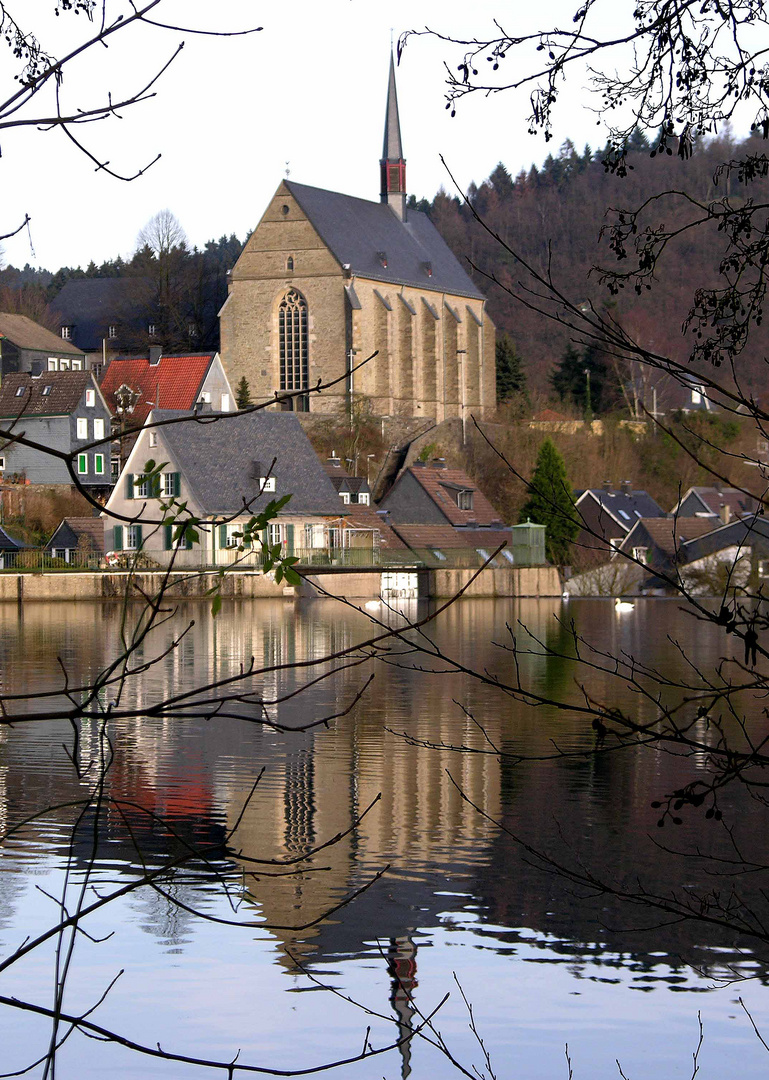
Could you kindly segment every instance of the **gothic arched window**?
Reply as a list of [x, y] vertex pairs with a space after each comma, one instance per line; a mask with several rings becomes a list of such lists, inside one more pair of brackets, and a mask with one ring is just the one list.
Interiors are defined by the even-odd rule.
[[295, 289], [290, 289], [281, 301], [279, 308], [279, 348], [280, 370], [280, 389], [286, 391], [302, 390], [308, 388], [308, 313], [306, 299]]
[[288, 256], [286, 263], [286, 267], [287, 271], [294, 271], [294, 260], [293, 256]]

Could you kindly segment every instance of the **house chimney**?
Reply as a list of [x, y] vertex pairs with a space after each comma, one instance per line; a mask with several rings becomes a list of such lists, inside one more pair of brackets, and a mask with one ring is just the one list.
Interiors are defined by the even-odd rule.
[[160, 362], [162, 354], [162, 346], [150, 346], [149, 353], [149, 366], [157, 366]]
[[446, 469], [446, 462], [445, 458], [441, 457], [433, 458], [432, 464], [434, 468], [439, 469]]
[[603, 491], [607, 493], [612, 491], [612, 480], [604, 480], [602, 486]]
[[723, 524], [726, 525], [730, 523], [731, 519], [731, 509], [728, 503], [723, 502], [720, 507], [720, 517]]
[[630, 489], [631, 481], [626, 479], [621, 481], [621, 489], [624, 494], [630, 496]]

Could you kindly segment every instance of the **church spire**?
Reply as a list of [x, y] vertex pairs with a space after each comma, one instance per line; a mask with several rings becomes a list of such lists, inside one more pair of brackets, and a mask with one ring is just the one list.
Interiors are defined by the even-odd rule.
[[381, 182], [380, 199], [391, 207], [402, 221], [406, 219], [405, 161], [402, 148], [395, 78], [394, 58], [391, 52], [383, 151], [380, 167]]

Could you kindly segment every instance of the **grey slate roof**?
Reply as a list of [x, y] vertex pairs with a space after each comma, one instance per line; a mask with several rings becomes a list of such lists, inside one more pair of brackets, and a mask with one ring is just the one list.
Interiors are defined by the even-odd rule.
[[[285, 184], [318, 233], [341, 265], [349, 264], [353, 275], [398, 285], [407, 284], [420, 289], [484, 299], [484, 295], [475, 285], [427, 216], [420, 212], [409, 210], [406, 222], [402, 222], [388, 205], [300, 184], [287, 180]], [[382, 265], [377, 252], [386, 253], [387, 267]], [[426, 265], [431, 265], [431, 277], [427, 273]]]
[[[5, 376], [0, 387], [0, 419], [70, 415], [77, 407], [87, 386], [97, 388], [90, 372], [84, 371], [45, 372], [37, 378], [28, 373], [12, 373]], [[17, 397], [17, 390], [24, 387], [24, 394]], [[44, 393], [45, 387], [50, 387], [49, 394]]]
[[610, 516], [627, 531], [641, 518], [665, 518], [667, 514], [646, 491], [640, 490], [626, 491], [607, 491], [603, 489], [589, 489], [578, 494], [577, 503], [578, 507], [582, 496], [591, 495]]
[[[291, 413], [261, 411], [252, 413], [203, 414], [201, 419], [159, 428], [160, 436], [174, 456], [175, 462], [205, 514], [232, 514], [243, 508], [244, 497], [249, 502], [259, 490], [257, 462], [269, 466], [275, 458], [271, 474], [276, 480], [276, 493], [264, 493], [251, 504], [252, 509], [259, 510], [271, 500], [290, 493], [293, 497], [281, 513], [339, 517], [342, 509], [339, 498], [295, 415]], [[189, 417], [191, 413], [178, 410], [153, 410], [149, 422]]]
[[395, 78], [394, 59], [391, 52], [386, 113], [382, 160], [397, 161], [403, 159], [403, 154], [400, 129]]
[[137, 331], [146, 330], [146, 311], [155, 307], [155, 297], [151, 279], [140, 277], [124, 277], [120, 278], [95, 278], [73, 279], [67, 282], [50, 305], [62, 324], [74, 327], [74, 337], [81, 349], [94, 350], [101, 348], [107, 325], [114, 324]]
[[686, 562], [691, 562], [708, 556], [732, 546], [751, 548], [755, 545], [764, 552], [769, 546], [769, 522], [765, 517], [756, 515], [731, 522], [701, 536], [685, 543], [682, 548]]

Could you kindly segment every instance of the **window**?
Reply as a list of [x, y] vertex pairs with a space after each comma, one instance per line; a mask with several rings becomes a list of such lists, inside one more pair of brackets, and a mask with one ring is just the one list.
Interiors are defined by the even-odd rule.
[[105, 459], [103, 454], [97, 454], [94, 455], [94, 472], [98, 475], [104, 475], [105, 469]]
[[305, 547], [311, 549], [321, 549], [326, 547], [325, 529], [323, 525], [317, 524], [307, 524], [305, 527]]
[[163, 498], [170, 498], [180, 496], [180, 475], [177, 471], [172, 473], [162, 473], [160, 479], [160, 496]]
[[292, 256], [288, 256], [286, 263], [286, 271], [294, 271], [294, 260]]
[[230, 412], [230, 395], [225, 393], [221, 395], [221, 412]]
[[47, 366], [48, 371], [54, 371], [58, 370], [58, 361], [56, 358], [52, 358], [48, 357]]
[[473, 510], [474, 494], [472, 490], [462, 490], [457, 493], [457, 505], [460, 510]]
[[285, 216], [289, 214], [289, 206], [285, 204], [284, 203], [281, 209], [283, 215]]
[[244, 526], [243, 523], [231, 523], [224, 526], [222, 540], [224, 540], [223, 546], [227, 548], [234, 548], [239, 546], [243, 541]]
[[350, 504], [350, 492], [340, 492], [341, 497], [344, 504], [346, 505]]
[[631, 520], [630, 515], [625, 511], [621, 509], [618, 511], [620, 515], [624, 520], [629, 521]]
[[437, 549], [432, 549], [432, 552], [436, 559], [440, 561], [446, 561], [446, 555], [441, 551]]
[[88, 439], [88, 422], [87, 418], [78, 417], [76, 422], [77, 424], [77, 439]]
[[290, 289], [279, 305], [279, 338], [280, 390], [291, 391], [305, 389], [308, 385], [308, 313], [306, 300], [296, 289]]
[[4, 456], [0, 456], [0, 471], [4, 471], [6, 467], [5, 461], [5, 457]]
[[104, 420], [100, 418], [95, 418], [93, 422], [93, 433], [94, 439], [100, 439], [105, 437], [105, 431]]
[[78, 474], [83, 475], [88, 473], [88, 454], [79, 454], [78, 457], [78, 467], [77, 465]]
[[156, 337], [157, 329], [156, 324], [150, 323], [148, 326], [148, 336], [152, 337]]
[[74, 371], [78, 371], [82, 370], [82, 359], [73, 358], [71, 362], [71, 369]]
[[691, 390], [691, 404], [701, 404], [702, 400], [702, 393], [701, 388], [697, 388]]
[[[758, 561], [758, 576], [761, 578], [765, 578], [769, 577], [769, 559], [762, 559]], [[0, 465], [0, 469], [5, 466]]]
[[45, 385], [42, 390], [42, 396], [49, 396], [52, 388], [51, 385]]
[[61, 326], [60, 331], [62, 339], [67, 340], [71, 339], [71, 326]]
[[137, 499], [146, 499], [149, 494], [149, 482], [145, 476], [142, 480], [141, 474], [134, 474], [129, 478], [129, 482], [131, 494], [127, 496]]
[[142, 540], [141, 525], [128, 525], [125, 530], [125, 550], [138, 550], [141, 546]]
[[113, 339], [117, 338], [117, 325], [111, 324], [108, 328], [108, 338]]
[[205, 391], [200, 394], [199, 401], [200, 403], [211, 404], [211, 392]]
[[271, 523], [269, 526], [269, 542], [270, 546], [274, 546], [283, 542], [282, 529], [282, 525], [275, 523]]
[[70, 370], [70, 359], [61, 358], [58, 362], [58, 369], [62, 371], [66, 371]]
[[642, 547], [633, 547], [633, 558], [639, 562], [645, 564], [647, 563], [648, 553], [648, 547]]
[[266, 478], [262, 477], [259, 482], [261, 490], [264, 492], [275, 492], [276, 488], [276, 481], [274, 475]]
[[120, 459], [113, 457], [110, 462], [111, 467], [110, 471], [111, 481], [116, 482], [119, 476], [121, 464]]
[[198, 335], [198, 331], [197, 326], [193, 323], [188, 323], [187, 328], [187, 334], [190, 339], [195, 339]]
[[158, 444], [158, 438], [157, 431], [154, 430], [149, 432], [148, 436], [149, 448], [156, 448]]
[[20, 397], [24, 396], [26, 389], [24, 386], [19, 386], [16, 390], [16, 397]]
[[360, 492], [358, 496], [358, 503], [362, 505], [369, 505], [370, 501], [370, 497], [368, 493]]

